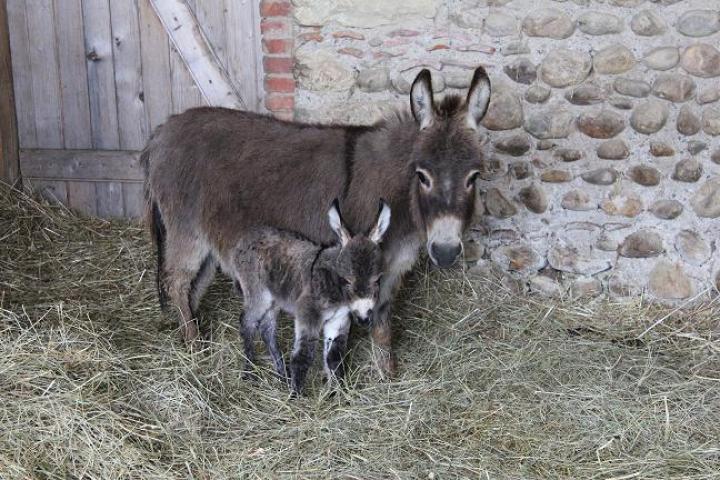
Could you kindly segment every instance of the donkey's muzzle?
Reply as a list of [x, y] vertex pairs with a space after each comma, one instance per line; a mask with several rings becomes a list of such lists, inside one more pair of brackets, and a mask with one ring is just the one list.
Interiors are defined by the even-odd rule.
[[462, 251], [462, 244], [442, 244], [432, 243], [430, 250], [430, 255], [435, 264], [443, 268], [452, 266]]
[[362, 316], [356, 313], [352, 313], [356, 323], [361, 326], [366, 327], [370, 326], [373, 322], [373, 312], [371, 311], [364, 316]]

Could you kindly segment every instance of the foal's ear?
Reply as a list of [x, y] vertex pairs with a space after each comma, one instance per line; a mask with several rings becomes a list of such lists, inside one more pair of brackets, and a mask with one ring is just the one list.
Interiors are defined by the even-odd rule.
[[489, 104], [491, 92], [491, 87], [488, 75], [483, 67], [478, 67], [475, 71], [469, 90], [466, 101], [467, 111], [467, 124], [469, 128], [477, 130], [479, 124], [485, 115], [487, 111]]
[[419, 124], [421, 130], [431, 126], [434, 120], [434, 108], [431, 77], [429, 69], [423, 69], [416, 77], [412, 85], [410, 93], [411, 109], [413, 115], [415, 119]]
[[390, 224], [391, 212], [389, 205], [381, 198], [378, 216], [376, 223], [369, 235], [370, 240], [376, 243], [380, 243], [388, 229]]
[[350, 233], [346, 227], [340, 214], [339, 203], [337, 197], [333, 202], [328, 213], [329, 222], [332, 229], [338, 237], [343, 247], [349, 242], [351, 237]]

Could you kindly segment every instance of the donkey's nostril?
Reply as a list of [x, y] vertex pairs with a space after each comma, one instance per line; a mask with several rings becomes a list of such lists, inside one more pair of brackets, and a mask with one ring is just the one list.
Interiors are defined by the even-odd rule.
[[438, 266], [443, 267], [448, 267], [452, 265], [461, 252], [461, 244], [433, 244], [431, 246], [431, 257]]

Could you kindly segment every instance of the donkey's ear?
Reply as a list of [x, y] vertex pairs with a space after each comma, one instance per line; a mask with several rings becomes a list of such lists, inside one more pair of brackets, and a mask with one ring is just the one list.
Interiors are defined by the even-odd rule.
[[391, 210], [388, 204], [381, 198], [378, 216], [376, 223], [369, 235], [371, 241], [377, 243], [381, 242], [390, 225], [391, 214]]
[[431, 126], [434, 120], [434, 108], [431, 77], [429, 69], [423, 69], [416, 77], [412, 85], [410, 93], [411, 109], [413, 115], [415, 119], [419, 124], [421, 130]]
[[343, 247], [349, 242], [351, 237], [350, 233], [346, 227], [340, 214], [339, 203], [338, 199], [335, 199], [332, 204], [330, 209], [328, 212], [328, 216], [331, 227], [338, 237]]
[[487, 112], [490, 100], [491, 88], [489, 77], [483, 67], [478, 67], [475, 71], [469, 90], [466, 102], [467, 108], [467, 124], [469, 128], [477, 130], [479, 124]]

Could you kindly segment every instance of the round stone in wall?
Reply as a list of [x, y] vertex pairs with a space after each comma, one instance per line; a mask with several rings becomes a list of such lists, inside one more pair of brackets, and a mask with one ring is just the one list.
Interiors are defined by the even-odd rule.
[[713, 46], [706, 44], [696, 44], [687, 48], [683, 53], [681, 57], [681, 65], [683, 69], [692, 75], [705, 78], [720, 76], [720, 52]]
[[652, 156], [659, 157], [663, 157], [674, 156], [675, 152], [674, 148], [670, 145], [664, 142], [656, 141], [650, 141], [650, 152]]
[[521, 101], [513, 91], [509, 88], [501, 88], [495, 90], [491, 96], [490, 103], [486, 114], [482, 121], [482, 125], [489, 130], [510, 130], [521, 126], [523, 122], [523, 111]]
[[602, 202], [600, 206], [605, 213], [612, 216], [636, 217], [643, 209], [643, 204], [640, 197], [632, 193], [628, 193], [626, 194], [614, 194]]
[[610, 185], [616, 182], [619, 177], [619, 173], [615, 169], [609, 168], [601, 168], [593, 170], [581, 174], [581, 178], [586, 182], [595, 185]]
[[627, 173], [627, 176], [636, 183], [640, 185], [649, 187], [656, 186], [660, 183], [661, 175], [657, 169], [651, 166], [645, 165], [637, 165], [630, 168]]
[[532, 37], [546, 37], [558, 40], [567, 38], [571, 36], [575, 29], [575, 21], [560, 10], [555, 8], [544, 8], [542, 9], [537, 9], [524, 18], [522, 25], [522, 29], [525, 34]]
[[663, 220], [671, 220], [677, 218], [683, 211], [684, 207], [679, 201], [670, 199], [662, 199], [654, 202], [650, 207], [650, 212], [656, 217]]
[[684, 105], [680, 110], [677, 119], [677, 129], [679, 133], [689, 136], [694, 135], [700, 131], [701, 125], [700, 117], [699, 119], [688, 105]]
[[504, 153], [514, 156], [521, 156], [530, 150], [531, 146], [530, 140], [527, 134], [514, 134], [509, 136], [503, 137], [496, 141], [494, 145], [496, 149]]
[[677, 25], [677, 30], [684, 35], [692, 37], [700, 37], [707, 36], [720, 31], [720, 12], [717, 10], [691, 10], [683, 14], [679, 19]]
[[647, 134], [651, 134], [660, 130], [666, 123], [669, 112], [668, 108], [663, 102], [656, 100], [650, 99], [641, 103], [634, 109], [630, 119], [630, 123], [634, 129], [640, 133]]
[[513, 178], [520, 180], [528, 178], [532, 175], [532, 168], [529, 162], [525, 161], [519, 161], [511, 163], [509, 167], [509, 171]]
[[614, 15], [595, 11], [589, 11], [579, 16], [577, 22], [578, 29], [587, 34], [592, 35], [604, 35], [622, 32], [624, 26], [622, 19]]
[[620, 45], [611, 45], [597, 52], [593, 59], [593, 66], [595, 71], [602, 74], [616, 74], [625, 72], [631, 69], [636, 61], [633, 54], [627, 47]]
[[481, 179], [488, 181], [496, 180], [504, 175], [506, 171], [505, 164], [502, 159], [496, 156], [493, 156], [488, 159], [484, 159], [482, 163], [479, 175]]
[[695, 81], [691, 77], [680, 74], [659, 74], [656, 78], [653, 84], [653, 94], [660, 98], [675, 102], [684, 102], [691, 99], [695, 95], [696, 87]]
[[588, 53], [576, 50], [562, 49], [557, 49], [549, 52], [543, 61], [540, 68], [540, 76], [542, 80], [550, 86], [559, 88], [577, 84], [583, 81], [588, 75], [592, 66], [592, 59]]
[[546, 275], [537, 275], [532, 277], [528, 281], [528, 285], [531, 293], [550, 298], [558, 298], [562, 296], [563, 290], [560, 284], [554, 279]]
[[610, 269], [611, 265], [608, 260], [601, 258], [593, 257], [591, 249], [589, 245], [577, 244], [563, 238], [558, 238], [549, 249], [548, 254], [548, 262], [550, 266], [556, 270], [571, 273], [585, 275], [593, 275]]
[[688, 152], [692, 155], [696, 155], [701, 152], [705, 150], [707, 148], [707, 144], [706, 143], [701, 141], [693, 140], [694, 141], [689, 141], [687, 147]]
[[522, 58], [518, 58], [505, 65], [503, 70], [507, 76], [515, 82], [528, 85], [533, 83], [537, 77], [537, 70], [535, 65], [531, 61], [523, 57]]
[[584, 190], [574, 189], [565, 193], [561, 201], [561, 205], [564, 209], [576, 211], [588, 211], [597, 209], [597, 204], [591, 201], [590, 197]]
[[517, 213], [517, 208], [513, 204], [499, 189], [492, 187], [486, 192], [485, 204], [486, 208], [489, 213], [497, 218], [503, 219], [504, 218], [509, 218]]
[[498, 12], [491, 12], [484, 18], [483, 28], [486, 33], [494, 37], [502, 37], [514, 35], [518, 32], [518, 23], [516, 18], [510, 15]]
[[593, 138], [604, 139], [608, 139], [616, 136], [625, 129], [625, 121], [622, 116], [610, 110], [602, 110], [598, 112], [583, 114], [578, 117], [576, 124], [578, 129], [586, 135]]
[[693, 293], [693, 287], [692, 282], [679, 263], [672, 263], [666, 260], [660, 260], [650, 273], [648, 286], [651, 294], [661, 299], [670, 300], [681, 300], [690, 297]]
[[702, 117], [702, 128], [705, 133], [709, 135], [715, 136], [720, 135], [720, 107], [715, 106], [711, 107], [706, 107], [703, 112]]
[[690, 229], [686, 229], [679, 232], [675, 238], [675, 248], [683, 259], [689, 263], [697, 266], [701, 266], [709, 260], [712, 252], [710, 246], [705, 240], [699, 232]]
[[653, 36], [658, 35], [666, 31], [667, 26], [664, 20], [653, 10], [645, 9], [634, 15], [631, 21], [631, 28], [636, 35], [647, 36]]
[[313, 91], [344, 91], [349, 89], [355, 84], [355, 78], [354, 73], [337, 60], [337, 55], [333, 52], [325, 50], [310, 50], [300, 49], [296, 54], [295, 70], [299, 84], [302, 88]]
[[563, 183], [571, 181], [573, 177], [571, 173], [565, 170], [551, 169], [543, 172], [540, 177], [541, 181], [548, 183]]
[[640, 98], [648, 96], [651, 91], [651, 87], [646, 81], [624, 78], [617, 78], [613, 83], [614, 90], [621, 94]]
[[651, 50], [644, 56], [643, 61], [647, 67], [656, 70], [668, 70], [674, 67], [680, 61], [680, 56], [678, 48], [674, 47], [660, 47]]
[[579, 160], [584, 157], [584, 153], [582, 151], [575, 149], [561, 148], [554, 151], [554, 156], [564, 162], [573, 162]]
[[577, 105], [591, 105], [601, 103], [605, 101], [607, 96], [604, 89], [595, 85], [589, 84], [583, 84], [574, 88], [567, 90], [564, 97], [571, 103]]
[[720, 149], [716, 150], [711, 154], [711, 161], [717, 164], [720, 164]]
[[603, 293], [602, 283], [597, 278], [583, 276], [578, 278], [573, 281], [570, 287], [570, 293], [573, 298], [595, 298]]
[[533, 85], [526, 91], [525, 96], [526, 101], [536, 104], [546, 102], [550, 96], [551, 92], [548, 88], [539, 85]]
[[674, 180], [683, 182], [692, 183], [697, 182], [702, 176], [703, 171], [702, 164], [694, 158], [688, 158], [680, 161], [676, 164], [671, 178]]
[[699, 90], [696, 99], [697, 103], [701, 105], [714, 102], [720, 99], [720, 86], [716, 85], [711, 85]]
[[388, 68], [372, 68], [359, 71], [357, 78], [357, 84], [360, 90], [366, 92], [378, 92], [386, 90], [390, 87], [390, 80]]
[[526, 118], [524, 126], [525, 130], [538, 139], [550, 139], [565, 138], [572, 132], [574, 116], [571, 112], [560, 108], [553, 108], [532, 113]]
[[628, 158], [630, 152], [626, 143], [621, 139], [612, 139], [601, 143], [597, 149], [597, 154], [599, 158], [609, 160], [620, 160]]
[[542, 189], [534, 183], [521, 189], [518, 195], [520, 201], [532, 212], [539, 214], [543, 213], [547, 210], [548, 204], [547, 197]]
[[618, 248], [618, 252], [621, 256], [629, 258], [648, 258], [657, 256], [664, 252], [662, 238], [658, 233], [651, 229], [642, 229], [626, 237]]
[[516, 272], [522, 274], [527, 274], [535, 272], [541, 269], [545, 264], [545, 260], [527, 244], [519, 242], [509, 245], [502, 246], [492, 251], [490, 256], [493, 261], [506, 271]]
[[692, 208], [699, 217], [708, 218], [715, 218], [720, 217], [720, 178], [716, 177], [706, 181], [696, 192], [691, 199]]
[[632, 100], [626, 97], [618, 96], [612, 96], [608, 99], [608, 103], [614, 107], [623, 110], [629, 110], [633, 108], [634, 104]]

